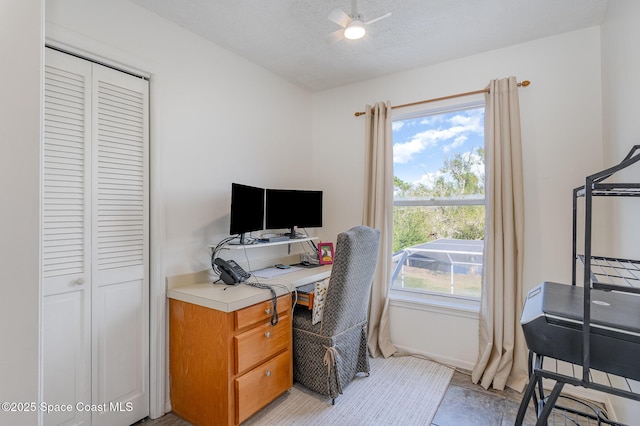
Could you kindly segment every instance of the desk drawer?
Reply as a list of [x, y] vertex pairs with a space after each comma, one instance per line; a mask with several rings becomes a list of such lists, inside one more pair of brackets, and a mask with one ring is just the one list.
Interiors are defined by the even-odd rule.
[[236, 374], [241, 373], [250, 369], [283, 350], [288, 348], [291, 341], [291, 336], [292, 328], [290, 315], [286, 314], [279, 318], [278, 323], [274, 326], [269, 322], [249, 330], [233, 338], [234, 342], [236, 358], [235, 369]]
[[235, 380], [236, 404], [236, 419], [239, 424], [269, 403], [278, 396], [293, 386], [292, 369], [291, 351], [286, 351], [269, 361], [257, 367], [253, 370]]
[[[235, 317], [236, 331], [260, 322], [271, 318], [273, 310], [273, 305], [271, 299], [260, 303], [259, 303], [235, 312]], [[277, 299], [277, 312], [280, 314], [291, 309], [291, 299], [289, 294], [281, 296]]]

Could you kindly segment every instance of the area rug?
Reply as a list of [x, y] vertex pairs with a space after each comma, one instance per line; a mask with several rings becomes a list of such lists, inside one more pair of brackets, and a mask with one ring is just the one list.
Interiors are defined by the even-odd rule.
[[309, 390], [298, 384], [246, 421], [242, 425], [296, 425], [350, 426], [357, 425], [430, 425], [447, 388], [453, 374], [452, 369], [430, 361], [411, 356], [370, 359], [371, 373], [369, 377], [358, 376], [343, 389], [343, 394], [336, 399], [335, 405], [331, 405], [331, 400]]

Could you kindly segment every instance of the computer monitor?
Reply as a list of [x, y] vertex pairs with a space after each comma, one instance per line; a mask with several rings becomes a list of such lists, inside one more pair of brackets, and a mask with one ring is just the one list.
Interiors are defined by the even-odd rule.
[[295, 228], [322, 227], [322, 209], [323, 195], [322, 191], [306, 190], [266, 189], [265, 212], [265, 229], [290, 229], [289, 235], [291, 239], [296, 237]]
[[264, 229], [264, 215], [265, 189], [236, 183], [232, 183], [231, 196], [230, 231], [231, 235], [240, 234], [240, 244], [245, 244], [245, 233]]

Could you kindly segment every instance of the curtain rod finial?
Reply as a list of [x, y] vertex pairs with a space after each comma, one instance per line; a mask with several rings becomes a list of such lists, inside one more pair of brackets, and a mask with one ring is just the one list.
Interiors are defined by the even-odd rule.
[[529, 80], [525, 80], [520, 83], [518, 83], [518, 86], [526, 87], [530, 85], [531, 84]]

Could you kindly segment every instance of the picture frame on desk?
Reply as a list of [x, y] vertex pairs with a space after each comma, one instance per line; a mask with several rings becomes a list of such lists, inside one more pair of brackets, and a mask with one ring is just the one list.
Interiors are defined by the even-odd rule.
[[318, 243], [318, 253], [319, 263], [322, 265], [331, 264], [333, 263], [334, 253], [333, 243], [329, 242], [324, 243]]

